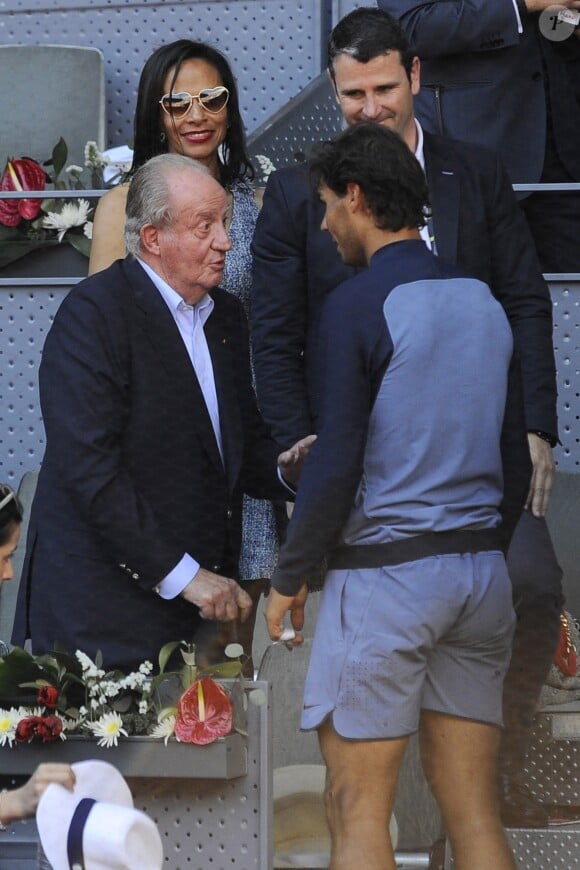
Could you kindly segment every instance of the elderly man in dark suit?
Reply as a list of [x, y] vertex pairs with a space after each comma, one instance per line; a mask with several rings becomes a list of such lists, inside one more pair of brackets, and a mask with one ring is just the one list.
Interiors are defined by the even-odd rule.
[[[100, 649], [107, 667], [129, 668], [156, 654], [170, 640], [196, 640], [203, 620], [230, 621], [248, 614], [251, 599], [235, 581], [241, 534], [241, 505], [243, 491], [264, 499], [288, 495], [277, 474], [278, 451], [258, 413], [251, 384], [247, 330], [239, 302], [218, 287], [231, 243], [224, 226], [228, 206], [225, 192], [203, 167], [180, 155], [160, 155], [149, 162], [134, 176], [127, 201], [126, 246], [133, 255], [80, 283], [62, 303], [46, 341], [40, 371], [40, 394], [47, 444], [32, 511], [14, 641], [31, 637], [34, 652], [46, 652], [57, 640], [72, 652], [78, 648], [93, 656]], [[296, 452], [280, 462], [291, 476]]]
[[[558, 637], [562, 579], [544, 521], [554, 469], [550, 446], [557, 438], [555, 366], [552, 343], [551, 299], [541, 274], [530, 233], [498, 156], [481, 147], [424, 133], [414, 117], [413, 100], [420, 90], [420, 60], [411, 53], [403, 27], [391, 16], [380, 9], [363, 7], [350, 13], [333, 29], [329, 44], [329, 73], [347, 125], [370, 121], [396, 130], [425, 168], [433, 214], [422, 234], [424, 240], [438, 255], [488, 284], [508, 315], [522, 369], [525, 412], [533, 469], [528, 505], [514, 535], [508, 559], [510, 574], [521, 582], [514, 589], [514, 601], [519, 620], [505, 698], [510, 751], [505, 751], [504, 820], [535, 825], [547, 820], [546, 812], [522, 791], [519, 777], [528, 734], [542, 682], [549, 668]], [[317, 429], [320, 404], [318, 373], [312, 363], [318, 339], [319, 312], [327, 293], [354, 273], [343, 264], [331, 239], [319, 228], [325, 211], [317, 195], [318, 180], [305, 165], [275, 171], [269, 178], [254, 240], [254, 281], [252, 311], [254, 361], [261, 411], [283, 447]], [[522, 554], [534, 553], [534, 575], [511, 569]]]

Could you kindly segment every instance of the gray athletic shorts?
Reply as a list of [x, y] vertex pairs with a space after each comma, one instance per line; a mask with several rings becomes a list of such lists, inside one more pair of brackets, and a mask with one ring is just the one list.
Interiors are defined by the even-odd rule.
[[417, 731], [422, 709], [499, 725], [502, 721], [502, 685], [509, 664], [515, 620], [511, 586], [503, 555], [497, 551], [437, 556], [377, 569], [331, 570], [327, 575], [322, 595], [305, 689], [302, 729], [316, 728], [330, 715], [336, 732], [345, 738], [368, 739], [395, 738]]

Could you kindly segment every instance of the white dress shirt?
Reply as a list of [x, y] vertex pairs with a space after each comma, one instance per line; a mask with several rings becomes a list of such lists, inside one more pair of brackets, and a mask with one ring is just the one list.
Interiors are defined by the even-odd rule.
[[[220, 454], [223, 460], [222, 444], [217, 397], [212, 362], [203, 328], [215, 306], [213, 300], [208, 294], [194, 306], [188, 305], [178, 293], [146, 263], [137, 258], [139, 263], [155, 285], [170, 310], [181, 336], [195, 372], [206, 403]], [[157, 586], [156, 590], [162, 598], [171, 599], [178, 596], [202, 567], [190, 554], [185, 553], [181, 560]]]

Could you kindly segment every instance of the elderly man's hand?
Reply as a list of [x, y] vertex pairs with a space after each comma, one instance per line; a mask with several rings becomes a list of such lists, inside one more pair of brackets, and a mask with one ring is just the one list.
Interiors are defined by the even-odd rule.
[[528, 440], [533, 469], [530, 487], [525, 507], [531, 510], [535, 517], [543, 517], [546, 513], [554, 480], [555, 466], [551, 446], [544, 440], [530, 431], [528, 435]]
[[234, 580], [200, 568], [194, 578], [183, 590], [181, 594], [186, 600], [199, 607], [201, 616], [205, 619], [223, 622], [238, 619], [245, 620], [251, 611], [252, 602], [250, 597]]

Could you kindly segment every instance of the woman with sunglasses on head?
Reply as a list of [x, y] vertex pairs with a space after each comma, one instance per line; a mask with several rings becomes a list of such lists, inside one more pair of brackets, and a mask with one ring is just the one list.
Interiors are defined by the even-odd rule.
[[[234, 244], [226, 257], [226, 266], [221, 287], [239, 298], [248, 314], [252, 279], [250, 246], [258, 212], [257, 195], [251, 184], [254, 173], [247, 151], [235, 79], [227, 59], [213, 47], [201, 42], [179, 40], [156, 50], [146, 63], [140, 77], [134, 126], [134, 154], [128, 182], [137, 169], [153, 156], [166, 152], [183, 154], [203, 163], [227, 191], [230, 202], [228, 232]], [[269, 502], [244, 497], [243, 536], [239, 568], [242, 584], [255, 602], [254, 612], [238, 630], [238, 638], [249, 658], [245, 673], [252, 675], [251, 645], [257, 600], [270, 578], [276, 563], [278, 539], [273, 505]], [[103, 196], [95, 213], [89, 275], [108, 267], [114, 260], [125, 256], [123, 236], [128, 185], [120, 185]]]
[[[34, 815], [40, 796], [50, 782], [59, 782], [69, 788], [74, 786], [74, 773], [68, 764], [40, 764], [34, 774], [20, 788], [0, 789], [0, 831], [5, 830], [12, 821]], [[13, 567], [12, 560], [18, 545], [23, 517], [22, 507], [15, 493], [8, 485], [0, 484], [0, 584], [13, 579]], [[5, 643], [0, 640], [0, 656], [6, 656], [9, 651]], [[8, 777], [3, 780], [9, 782]]]

